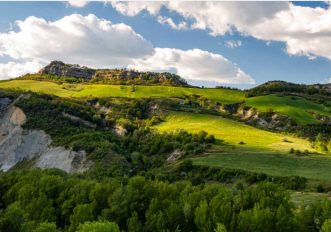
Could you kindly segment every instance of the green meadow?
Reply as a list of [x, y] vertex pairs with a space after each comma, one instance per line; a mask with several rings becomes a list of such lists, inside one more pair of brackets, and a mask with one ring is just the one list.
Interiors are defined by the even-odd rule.
[[286, 115], [294, 119], [297, 123], [302, 125], [312, 123], [316, 123], [317, 121], [313, 116], [312, 112], [318, 114], [327, 116], [331, 116], [331, 108], [312, 102], [300, 97], [295, 96], [282, 96], [282, 97], [274, 95], [268, 95], [264, 96], [260, 96], [248, 98], [245, 101], [247, 105], [255, 108], [259, 111], [264, 112], [271, 110], [270, 109], [281, 114]]
[[283, 154], [261, 153], [236, 153], [225, 153], [211, 154], [205, 157], [193, 158], [193, 164], [200, 165], [238, 169], [259, 173], [263, 173], [275, 176], [302, 176], [311, 179], [331, 181], [331, 158], [325, 155], [319, 155], [311, 154], [307, 156], [297, 156], [293, 154]]
[[[291, 148], [303, 151], [307, 149], [312, 152], [316, 152], [311, 147], [309, 142], [306, 140], [298, 138], [288, 135], [270, 132], [253, 127], [246, 124], [218, 116], [203, 114], [196, 114], [180, 112], [173, 112], [168, 115], [163, 123], [156, 126], [157, 129], [163, 132], [175, 130], [181, 128], [194, 133], [203, 130], [210, 134], [213, 134], [217, 139], [222, 140], [226, 145], [230, 145], [232, 150], [235, 146], [235, 150], [252, 152], [253, 151], [262, 151], [278, 153], [288, 153]], [[245, 143], [242, 145], [238, 144], [241, 142]]]
[[10, 80], [10, 81], [0, 81], [0, 88], [14, 88], [48, 94], [50, 93], [62, 97], [71, 97], [75, 98], [88, 97], [124, 97], [135, 98], [158, 97], [181, 97], [185, 95], [190, 95], [195, 94], [203, 96], [211, 100], [226, 104], [236, 103], [245, 101], [247, 106], [253, 107], [262, 112], [271, 110], [290, 117], [294, 119], [298, 124], [302, 125], [317, 122], [313, 113], [322, 115], [331, 116], [331, 108], [312, 102], [300, 97], [294, 97], [288, 96], [282, 97], [274, 95], [270, 95], [246, 98], [244, 91], [225, 89], [184, 87], [164, 86], [135, 86], [133, 92], [131, 86], [123, 85], [82, 84], [67, 84], [69, 83], [59, 84], [54, 82], [30, 80]]
[[212, 100], [227, 104], [240, 102], [244, 100], [244, 93], [241, 91], [225, 89], [212, 89], [192, 88], [168, 86], [134, 86], [134, 92], [131, 91], [132, 87], [123, 85], [113, 85], [91, 84], [59, 84], [52, 82], [28, 80], [13, 80], [11, 81], [4, 81], [0, 82], [0, 88], [16, 88], [24, 90], [28, 90], [41, 93], [53, 94], [62, 97], [74, 97], [76, 98], [93, 96], [94, 97], [128, 97], [132, 98], [153, 97], [180, 97], [186, 95], [198, 94]]
[[[193, 132], [197, 132], [203, 130], [214, 135], [218, 139], [223, 140], [222, 145], [218, 145], [211, 149], [210, 153], [207, 153], [199, 157], [193, 158], [193, 164], [238, 169], [255, 172], [260, 172], [277, 176], [291, 176], [295, 175], [313, 179], [326, 180], [331, 181], [331, 158], [324, 154], [317, 154], [315, 150], [311, 148], [310, 143], [306, 140], [287, 135], [269, 132], [252, 127], [239, 122], [216, 116], [201, 114], [195, 114], [176, 112], [169, 114], [164, 122], [155, 127], [157, 130], [164, 132], [175, 130], [181, 128]], [[288, 153], [291, 148], [301, 150], [299, 151], [309, 150], [311, 154], [303, 156]], [[240, 146], [239, 142], [245, 142]]]

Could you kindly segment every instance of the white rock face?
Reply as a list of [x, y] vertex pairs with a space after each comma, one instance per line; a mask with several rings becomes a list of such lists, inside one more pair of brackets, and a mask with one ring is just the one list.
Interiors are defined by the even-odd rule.
[[57, 168], [65, 171], [69, 173], [78, 172], [82, 172], [88, 169], [88, 165], [83, 165], [83, 163], [86, 163], [86, 154], [84, 151], [76, 152], [69, 150], [66, 149], [62, 147], [51, 147], [46, 150], [39, 158], [36, 162], [35, 166], [37, 167], [44, 168]]
[[16, 107], [13, 106], [8, 108], [0, 118], [0, 170], [6, 171], [15, 166], [19, 162], [25, 159], [28, 160], [35, 159], [35, 166], [42, 168], [57, 168], [69, 172], [82, 172], [88, 169], [90, 164], [86, 161], [86, 154], [84, 151], [76, 152], [68, 150], [63, 147], [53, 147], [50, 145], [52, 141], [49, 135], [47, 135], [44, 131], [38, 130], [24, 131], [21, 126], [25, 123], [26, 117], [23, 111]]

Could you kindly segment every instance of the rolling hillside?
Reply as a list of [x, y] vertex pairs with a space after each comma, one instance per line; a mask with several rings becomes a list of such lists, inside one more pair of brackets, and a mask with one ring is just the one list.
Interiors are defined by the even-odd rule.
[[290, 117], [296, 121], [297, 123], [302, 125], [306, 124], [317, 123], [317, 121], [313, 114], [316, 114], [326, 116], [331, 116], [331, 108], [326, 106], [309, 101], [301, 97], [293, 96], [278, 96], [273, 94], [271, 95], [261, 96], [246, 98], [246, 105], [256, 108], [259, 111], [266, 112], [272, 110], [279, 113]]
[[[72, 76], [69, 82], [65, 76], [45, 76], [43, 80], [26, 78], [0, 82], [0, 89], [9, 89], [54, 95], [64, 99], [84, 102], [84, 98], [118, 98], [118, 104], [127, 105], [120, 108], [124, 110], [122, 116], [128, 114], [125, 110], [128, 105], [121, 97], [129, 101], [146, 101], [146, 98], [159, 98], [163, 99], [176, 97], [182, 98], [194, 95], [205, 98], [189, 98], [190, 103], [179, 104], [178, 99], [175, 104], [178, 111], [167, 113], [162, 122], [154, 126], [159, 132], [167, 132], [182, 129], [192, 133], [196, 133], [202, 130], [214, 136], [219, 143], [215, 145], [202, 156], [193, 158], [195, 164], [245, 170], [255, 172], [263, 172], [267, 174], [284, 176], [293, 175], [298, 175], [309, 178], [317, 178], [325, 180], [331, 180], [331, 174], [327, 168], [331, 163], [331, 159], [325, 156], [326, 151], [315, 150], [310, 141], [289, 135], [262, 130], [239, 121], [239, 116], [229, 110], [227, 114], [233, 114], [232, 116], [220, 117], [222, 109], [215, 107], [217, 102], [227, 107], [237, 109], [238, 106], [253, 108], [260, 112], [275, 112], [290, 118], [299, 125], [318, 124], [321, 117], [329, 118], [331, 114], [331, 108], [327, 106], [300, 96], [281, 96], [274, 94], [247, 97], [249, 92], [222, 88], [200, 88], [188, 86], [148, 85], [152, 79], [148, 79], [147, 85], [134, 85], [130, 84], [122, 85], [105, 84], [89, 82], [79, 79], [78, 83], [72, 83]], [[83, 68], [78, 69], [74, 66], [70, 66], [70, 72], [81, 76], [80, 69], [87, 71]], [[99, 112], [94, 115], [87, 117], [103, 121]], [[142, 103], [137, 111], [144, 110], [144, 115], [148, 115], [148, 109], [144, 108]], [[112, 112], [113, 103], [108, 104], [108, 112]], [[61, 69], [55, 72], [68, 72]], [[112, 118], [115, 114], [106, 116]], [[88, 80], [93, 80], [92, 75]], [[116, 80], [122, 79], [116, 76]], [[259, 87], [253, 91], [259, 91]], [[292, 154], [297, 152], [301, 155]], [[266, 91], [270, 89], [262, 88]], [[135, 108], [131, 113], [138, 109]], [[158, 122], [163, 120], [159, 118]]]
[[[218, 116], [203, 114], [196, 114], [180, 112], [173, 112], [168, 115], [163, 123], [156, 126], [157, 129], [164, 132], [169, 131], [176, 130], [178, 127], [195, 133], [203, 130], [210, 134], [214, 134], [217, 139], [223, 140], [225, 144], [235, 146], [237, 151], [244, 152], [259, 152], [288, 153], [291, 148], [302, 150], [309, 150], [313, 152], [308, 141], [290, 136], [270, 132], [255, 128], [246, 124]], [[245, 143], [243, 145], [239, 145], [240, 141]]]
[[[241, 123], [217, 116], [216, 116], [175, 112], [170, 114], [163, 123], [159, 124], [155, 128], [161, 131], [166, 132], [172, 131], [181, 128], [194, 133], [203, 130], [210, 134], [214, 134], [217, 139], [223, 140], [223, 145], [215, 146], [211, 151], [203, 156], [193, 159], [194, 164], [207, 166], [231, 168], [232, 169], [240, 169], [257, 173], [262, 172], [270, 175], [281, 176], [291, 176], [295, 175], [302, 176], [307, 178], [325, 180], [331, 181], [331, 172], [329, 167], [331, 166], [331, 157], [319, 154], [310, 154], [307, 156], [298, 156], [289, 153], [291, 148], [301, 150], [308, 150], [313, 153], [316, 152], [310, 145], [308, 141], [290, 136], [264, 131]], [[245, 142], [240, 146], [239, 142]]]
[[23, 90], [48, 94], [50, 93], [57, 96], [78, 98], [87, 97], [123, 97], [136, 98], [159, 97], [181, 97], [194, 94], [202, 96], [213, 101], [225, 104], [229, 104], [240, 103], [244, 101], [246, 105], [255, 108], [259, 111], [264, 112], [273, 111], [292, 118], [298, 125], [303, 125], [317, 122], [316, 118], [318, 115], [331, 117], [331, 108], [308, 100], [297, 96], [287, 96], [281, 97], [273, 94], [269, 95], [245, 98], [245, 92], [239, 90], [235, 90], [218, 88], [214, 89], [210, 88], [178, 87], [174, 86], [147, 86], [139, 85], [135, 86], [121, 85], [89, 84], [57, 83], [48, 81], [26, 80], [12, 80], [10, 81], [0, 81], [0, 88], [8, 89], [15, 88]]
[[161, 97], [181, 97], [184, 95], [188, 95], [197, 94], [205, 97], [211, 100], [217, 101], [227, 104], [240, 102], [244, 100], [244, 93], [240, 91], [227, 89], [206, 89], [187, 87], [163, 86], [142, 86], [138, 85], [134, 87], [134, 91], [132, 91], [132, 87], [127, 85], [113, 85], [91, 84], [70, 84], [66, 83], [62, 84], [46, 81], [24, 80], [14, 80], [10, 81], [4, 81], [0, 82], [0, 88], [10, 89], [15, 88], [27, 91], [39, 92], [40, 93], [51, 94], [62, 97], [72, 97], [76, 98], [93, 96], [94, 97], [128, 97], [132, 98]]

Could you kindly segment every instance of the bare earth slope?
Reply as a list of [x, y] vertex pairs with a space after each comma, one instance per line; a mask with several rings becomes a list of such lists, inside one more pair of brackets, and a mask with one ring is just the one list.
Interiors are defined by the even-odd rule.
[[0, 116], [0, 170], [6, 171], [13, 167], [22, 160], [35, 160], [34, 166], [42, 168], [57, 168], [69, 172], [80, 172], [85, 170], [89, 167], [86, 161], [86, 155], [84, 151], [76, 152], [60, 147], [55, 147], [51, 146], [52, 139], [44, 131], [38, 130], [33, 130], [27, 131], [23, 130], [22, 125], [26, 122], [26, 117], [24, 113], [20, 108], [14, 106], [10, 106], [5, 109]]

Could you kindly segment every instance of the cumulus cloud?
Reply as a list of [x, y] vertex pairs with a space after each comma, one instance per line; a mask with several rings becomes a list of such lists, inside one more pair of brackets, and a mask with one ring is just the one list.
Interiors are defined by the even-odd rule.
[[234, 49], [232, 48], [236, 48], [242, 46], [242, 42], [239, 40], [227, 40], [229, 41], [225, 41], [225, 43], [224, 43], [226, 47], [230, 48]]
[[33, 73], [37, 70], [41, 69], [43, 67], [44, 63], [36, 61], [31, 61], [29, 62], [13, 62], [3, 63], [5, 64], [0, 63], [0, 80], [2, 80], [10, 78], [14, 78], [22, 75], [28, 73]]
[[168, 25], [172, 28], [176, 30], [180, 30], [187, 29], [187, 23], [183, 21], [177, 24], [174, 22], [172, 18], [162, 16], [158, 16], [158, 21], [159, 23]]
[[122, 67], [135, 68], [141, 70], [153, 70], [172, 71], [188, 79], [207, 81], [213, 81], [219, 83], [254, 83], [253, 79], [234, 64], [221, 55], [211, 53], [197, 49], [185, 51], [179, 49], [163, 48], [154, 48], [152, 44], [137, 33], [129, 26], [122, 24], [115, 24], [110, 21], [98, 18], [94, 15], [83, 16], [78, 14], [74, 14], [55, 21], [47, 21], [41, 18], [29, 17], [23, 21], [16, 21], [19, 30], [0, 33], [0, 56], [5, 56], [11, 58], [13, 62], [9, 62], [0, 66], [0, 76], [5, 77], [13, 77], [21, 75], [27, 72], [34, 72], [40, 69], [41, 66], [53, 60], [61, 60], [65, 62], [83, 65], [98, 68], [117, 68]]
[[37, 59], [42, 61], [57, 60], [62, 60], [69, 63], [76, 63], [98, 67], [107, 67], [111, 66], [116, 67], [124, 67], [131, 63], [133, 59], [143, 57], [150, 54], [153, 50], [152, 44], [139, 35], [130, 27], [124, 24], [113, 24], [112, 22], [98, 18], [94, 15], [83, 16], [78, 14], [74, 14], [65, 17], [57, 21], [49, 22], [41, 18], [29, 17], [25, 20], [16, 22], [19, 28], [18, 32], [11, 31], [8, 33], [0, 33], [0, 55], [6, 55], [18, 60]]
[[179, 49], [161, 48], [155, 48], [155, 51], [153, 55], [144, 59], [137, 59], [134, 64], [128, 67], [131, 68], [147, 71], [167, 71], [174, 72], [186, 79], [195, 80], [202, 80], [210, 82], [214, 82], [224, 84], [236, 84], [241, 83], [250, 84], [254, 84], [255, 82], [250, 76], [245, 73], [238, 67], [230, 61], [219, 54], [216, 54], [196, 49], [184, 51]]
[[157, 1], [146, 2], [142, 1], [129, 1], [125, 2], [115, 1], [110, 1], [111, 6], [121, 13], [128, 16], [135, 16], [143, 11], [146, 11], [152, 15], [154, 15], [158, 13], [165, 2]]
[[69, 2], [68, 0], [68, 4], [72, 7], [80, 8], [85, 6], [89, 3], [88, 2], [87, 0], [70, 0]]
[[[168, 8], [169, 10], [177, 13], [187, 20], [188, 28], [206, 30], [213, 36], [223, 35], [226, 33], [236, 31], [244, 35], [249, 35], [261, 40], [270, 41], [280, 41], [285, 43], [287, 53], [293, 55], [304, 55], [309, 57], [320, 56], [331, 59], [331, 48], [330, 44], [331, 38], [331, 7], [326, 9], [318, 7], [314, 8], [298, 6], [288, 2], [199, 2], [172, 1], [163, 3], [163, 6]], [[133, 5], [128, 3], [121, 3], [121, 13], [130, 12]], [[149, 9], [148, 3], [144, 3], [145, 8], [136, 9], [134, 16], [144, 10]], [[117, 9], [116, 2], [112, 4]], [[153, 14], [162, 14], [154, 11]]]

